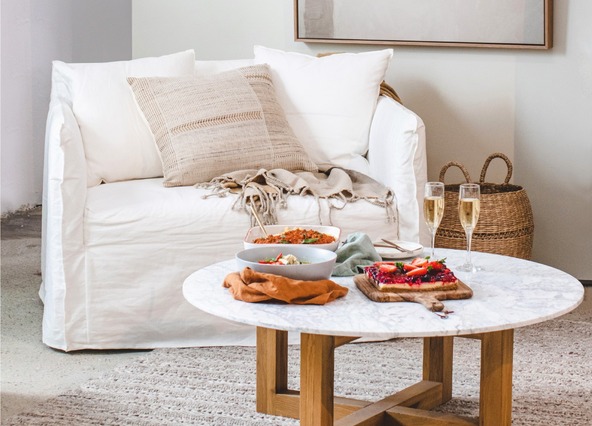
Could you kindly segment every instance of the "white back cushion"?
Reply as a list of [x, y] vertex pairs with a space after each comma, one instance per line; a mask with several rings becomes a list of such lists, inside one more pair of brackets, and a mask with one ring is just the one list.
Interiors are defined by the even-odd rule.
[[254, 59], [237, 59], [235, 60], [195, 60], [195, 75], [199, 77], [200, 76], [207, 76], [212, 75], [231, 70], [243, 67], [254, 65]]
[[393, 53], [392, 49], [360, 53], [344, 53], [321, 57], [316, 57], [294, 52], [285, 52], [260, 46], [254, 46], [255, 63], [266, 63], [270, 65], [278, 99], [286, 114], [288, 121], [307, 152], [317, 164], [332, 164], [347, 168], [353, 168], [367, 152], [370, 125], [379, 95], [380, 85], [383, 80]]
[[126, 81], [126, 77], [172, 77], [193, 75], [195, 59], [193, 49], [182, 52], [155, 58], [144, 58], [119, 62], [69, 64], [58, 61], [53, 62], [53, 80], [56, 85], [53, 95], [63, 97], [71, 106], [81, 131], [87, 164], [88, 186], [95, 186], [101, 183], [162, 176], [162, 166], [158, 150], [149, 127], [135, 102], [131, 89]]

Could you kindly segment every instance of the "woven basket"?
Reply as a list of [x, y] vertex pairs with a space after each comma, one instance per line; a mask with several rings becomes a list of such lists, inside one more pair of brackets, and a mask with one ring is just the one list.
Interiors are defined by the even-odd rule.
[[[494, 153], [487, 158], [482, 169], [479, 182], [481, 191], [480, 215], [472, 237], [472, 250], [476, 251], [501, 254], [526, 259], [531, 259], [534, 228], [532, 209], [525, 190], [520, 186], [509, 184], [513, 169], [512, 165], [508, 157], [500, 153]], [[460, 184], [447, 184], [445, 188], [445, 207], [444, 216], [437, 231], [435, 243], [436, 247], [460, 249], [466, 249], [466, 237], [458, 216], [458, 201]], [[498, 184], [485, 182], [485, 177], [490, 161], [495, 158], [501, 158], [506, 162], [508, 170], [504, 183]], [[446, 172], [452, 166], [460, 168], [467, 182], [471, 182], [469, 174], [462, 164], [455, 162], [449, 162], [442, 167], [439, 178], [442, 183]]]

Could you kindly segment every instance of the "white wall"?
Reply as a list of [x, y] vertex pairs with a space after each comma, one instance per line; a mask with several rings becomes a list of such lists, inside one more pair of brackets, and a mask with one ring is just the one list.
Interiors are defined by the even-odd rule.
[[592, 279], [592, 145], [592, 2], [588, 0], [573, 0], [569, 1], [555, 1], [555, 45], [551, 55], [537, 55], [532, 53], [516, 57], [516, 122], [514, 127], [515, 147], [516, 181], [528, 189], [535, 216], [535, 239], [534, 256], [540, 262], [559, 266], [582, 279]]
[[[526, 188], [535, 213], [535, 237], [534, 260], [561, 268], [581, 279], [592, 280], [592, 222], [589, 217], [592, 206], [592, 27], [592, 3], [588, 0], [555, 1], [555, 47], [549, 51], [538, 51], [456, 48], [394, 47], [395, 55], [387, 79], [401, 95], [405, 104], [423, 117], [428, 131], [428, 163], [430, 179], [437, 179], [442, 165], [452, 160], [465, 164], [474, 179], [478, 179], [484, 159], [492, 152], [503, 152], [512, 159], [514, 167], [513, 182]], [[198, 59], [252, 58], [252, 46], [256, 44], [313, 54], [328, 51], [356, 51], [376, 49], [376, 46], [322, 45], [293, 42], [293, 0], [133, 0], [133, 57], [163, 54], [194, 47]], [[505, 176], [504, 163], [498, 160], [491, 165], [487, 180], [497, 182]], [[450, 183], [460, 181], [460, 174], [451, 169], [445, 180]]]
[[131, 58], [131, 0], [2, 0], [1, 7], [2, 72], [1, 79], [2, 90], [1, 113], [1, 178], [1, 204], [2, 214], [41, 202], [42, 190], [44, 133], [50, 90], [51, 61], [57, 59], [68, 62], [108, 61]]
[[[2, 158], [1, 162], [2, 192], [2, 209], [14, 209], [40, 198], [40, 188], [35, 185], [39, 169], [35, 170], [36, 163], [34, 154], [36, 146], [32, 143], [33, 137], [32, 102], [32, 83], [30, 1], [15, 1], [1, 2], [2, 62], [1, 84], [2, 88], [1, 110], [2, 116], [1, 124]], [[20, 114], [25, 110], [27, 114]], [[13, 161], [17, 158], [22, 161]]]

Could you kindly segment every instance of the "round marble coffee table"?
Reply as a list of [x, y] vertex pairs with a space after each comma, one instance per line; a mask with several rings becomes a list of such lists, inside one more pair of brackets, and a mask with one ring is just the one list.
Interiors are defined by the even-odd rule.
[[[299, 418], [302, 425], [332, 425], [335, 418], [338, 425], [377, 424], [392, 424], [388, 417], [402, 424], [474, 424], [471, 419], [427, 411], [451, 399], [453, 342], [455, 336], [481, 339], [481, 371], [479, 425], [511, 425], [513, 329], [556, 318], [574, 309], [583, 301], [584, 289], [580, 282], [572, 276], [551, 267], [515, 258], [475, 252], [472, 260], [484, 269], [475, 273], [455, 272], [459, 279], [473, 289], [472, 299], [444, 301], [447, 311], [453, 311], [446, 319], [416, 303], [378, 303], [370, 300], [356, 288], [352, 278], [332, 278], [338, 283], [351, 289], [347, 296], [323, 306], [306, 306], [235, 301], [222, 284], [224, 276], [237, 269], [234, 260], [224, 261], [199, 270], [186, 279], [183, 286], [184, 297], [192, 304], [203, 311], [226, 319], [257, 326], [257, 410], [264, 413]], [[334, 348], [361, 337], [388, 339], [398, 337], [424, 337], [423, 381], [376, 403], [333, 397]], [[287, 331], [301, 332], [301, 374], [300, 393], [287, 389]], [[446, 259], [451, 270], [464, 261], [464, 251], [437, 249], [437, 257]]]

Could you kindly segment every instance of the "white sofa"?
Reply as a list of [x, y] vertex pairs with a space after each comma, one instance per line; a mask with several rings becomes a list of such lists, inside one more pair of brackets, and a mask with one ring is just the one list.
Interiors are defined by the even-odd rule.
[[[53, 85], [46, 130], [43, 211], [42, 285], [39, 293], [44, 303], [43, 343], [61, 350], [143, 348], [222, 345], [246, 345], [254, 343], [254, 328], [228, 322], [201, 312], [185, 301], [182, 295], [182, 285], [185, 278], [197, 269], [218, 261], [231, 258], [242, 246], [242, 240], [251, 224], [247, 213], [232, 208], [233, 196], [201, 198], [208, 190], [185, 186], [164, 188], [162, 177], [117, 180], [109, 183], [95, 184], [89, 177], [89, 150], [84, 140], [72, 100], [73, 86], [55, 63], [53, 75]], [[392, 99], [380, 96], [371, 120], [367, 155], [355, 167], [391, 188], [395, 192], [397, 217], [395, 223], [387, 223], [383, 208], [360, 200], [332, 213], [332, 224], [341, 227], [344, 235], [360, 230], [375, 238], [381, 237], [427, 243], [429, 239], [419, 210], [426, 173], [425, 133], [421, 118]], [[293, 196], [288, 198], [288, 208], [278, 211], [278, 222], [285, 224], [318, 224], [318, 206], [312, 196]], [[253, 60], [235, 61], [195, 61], [195, 74], [203, 75], [251, 64]], [[104, 108], [96, 107], [95, 114], [107, 113]], [[329, 220], [326, 213], [320, 214], [327, 225]]]

